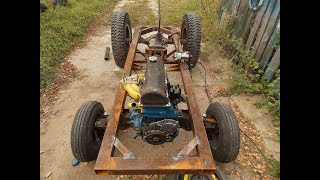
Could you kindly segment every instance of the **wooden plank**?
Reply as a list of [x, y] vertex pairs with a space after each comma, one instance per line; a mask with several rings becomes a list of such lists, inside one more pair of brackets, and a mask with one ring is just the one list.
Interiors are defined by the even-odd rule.
[[255, 17], [256, 13], [257, 12], [249, 9], [246, 17], [246, 20], [243, 26], [241, 34], [241, 38], [242, 38], [244, 44], [246, 42], [250, 31], [249, 31], [251, 26], [252, 26], [254, 21], [253, 21]]
[[233, 0], [233, 2], [231, 6], [231, 16], [236, 16], [238, 14], [238, 10], [240, 2], [240, 0]]
[[219, 14], [221, 13], [219, 20], [219, 26], [222, 27], [223, 27], [225, 19], [225, 17], [227, 13], [226, 7], [230, 0], [222, 0], [220, 4], [220, 7], [218, 13]]
[[280, 0], [277, 0], [277, 1], [266, 28], [261, 40], [261, 41], [257, 47], [256, 50], [255, 58], [259, 63], [261, 60], [261, 58], [269, 40], [271, 36], [273, 31], [276, 27], [276, 23], [278, 18], [280, 15]]
[[[226, 17], [231, 16], [235, 16], [237, 12], [237, 3], [234, 2], [239, 1], [241, 0], [228, 0], [224, 6], [224, 12], [223, 10], [222, 15], [220, 21], [220, 27], [224, 27], [226, 23], [227, 23], [229, 22], [225, 22]], [[227, 18], [228, 20], [230, 19], [228, 18]]]
[[261, 70], [265, 71], [266, 68], [271, 59], [273, 54], [274, 54], [275, 50], [275, 44], [279, 39], [280, 37], [276, 35], [276, 33], [280, 27], [280, 17], [279, 17], [276, 28], [275, 27], [271, 37], [265, 50], [261, 59], [260, 64], [259, 66]]
[[273, 78], [276, 71], [280, 66], [280, 47], [278, 47], [271, 60], [267, 68], [267, 69], [263, 75], [263, 78], [266, 78], [268, 83], [271, 82], [272, 78]]
[[246, 50], [249, 50], [251, 48], [256, 36], [257, 32], [257, 31], [259, 28], [262, 20], [267, 8], [270, 1], [271, 0], [265, 0], [263, 4], [258, 11], [255, 17], [254, 23], [250, 30], [250, 33], [247, 41], [245, 47]]
[[229, 13], [230, 11], [233, 0], [222, 0], [221, 3], [221, 7], [220, 5], [221, 9], [221, 16], [224, 16], [222, 17], [220, 18], [223, 18], [225, 16], [224, 15]]
[[231, 34], [232, 33], [231, 37], [239, 37], [239, 31], [241, 30], [244, 23], [247, 12], [249, 8], [248, 7], [248, 0], [242, 0], [239, 2], [238, 9], [236, 16], [236, 19], [234, 23], [234, 25], [232, 29], [232, 30]]
[[233, 2], [231, 10], [231, 18], [234, 18], [232, 23], [233, 23], [230, 28], [230, 30], [228, 35], [229, 37], [227, 38], [232, 38], [232, 33], [237, 20], [238, 20], [239, 11], [240, 9], [239, 10], [241, 2], [241, 1], [245, 1], [243, 0], [233, 0]]
[[218, 8], [218, 11], [217, 11], [219, 19], [221, 20], [223, 13], [225, 9], [226, 5], [228, 2], [228, 0], [221, 0]]
[[272, 13], [275, 6], [277, 0], [271, 0], [267, 8], [266, 12], [263, 17], [261, 25], [258, 31], [257, 36], [254, 43], [253, 48], [253, 53], [255, 54], [260, 43], [262, 39], [262, 37], [265, 31], [267, 26]]
[[229, 0], [227, 6], [226, 5], [226, 10], [230, 13], [231, 10], [234, 3], [234, 0]]

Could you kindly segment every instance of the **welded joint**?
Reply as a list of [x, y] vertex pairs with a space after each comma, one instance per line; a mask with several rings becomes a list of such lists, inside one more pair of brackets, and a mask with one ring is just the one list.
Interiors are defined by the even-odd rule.
[[123, 153], [123, 159], [125, 160], [134, 159], [137, 158], [133, 155], [135, 154], [129, 153], [125, 153], [124, 155]]
[[195, 135], [195, 136], [181, 151], [175, 156], [172, 158], [175, 160], [183, 159], [188, 157], [188, 156], [195, 147], [200, 143], [199, 139], [197, 135]]
[[112, 136], [112, 146], [115, 146], [123, 156], [124, 161], [125, 160], [134, 159], [136, 158], [134, 154], [132, 152], [127, 149], [127, 147], [122, 144], [119, 139], [114, 136]]

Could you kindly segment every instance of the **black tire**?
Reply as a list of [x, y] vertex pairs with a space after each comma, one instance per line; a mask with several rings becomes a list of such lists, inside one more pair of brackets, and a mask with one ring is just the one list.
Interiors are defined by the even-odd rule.
[[130, 44], [132, 39], [132, 35], [131, 24], [129, 16], [127, 12], [119, 11], [117, 11], [113, 13], [112, 20], [111, 32], [112, 48], [114, 59], [117, 66], [123, 68], [125, 64], [126, 59], [130, 46]]
[[228, 179], [225, 173], [224, 174], [224, 170], [223, 172], [219, 167], [216, 167], [216, 170], [214, 174], [218, 179], [219, 180], [227, 180]]
[[186, 180], [184, 179], [191, 180], [215, 180], [210, 176], [212, 175], [182, 175], [181, 178], [181, 180]]
[[[104, 129], [95, 128], [95, 123], [98, 118], [103, 118], [104, 108], [100, 102], [90, 101], [83, 104], [78, 110], [74, 118], [71, 133], [71, 147], [73, 155], [76, 159], [82, 162], [88, 162], [96, 159], [100, 148], [104, 133]], [[97, 134], [99, 139], [98, 141], [95, 134], [95, 130]]]
[[191, 57], [188, 62], [189, 68], [192, 68], [196, 66], [200, 53], [201, 33], [200, 19], [198, 15], [194, 13], [188, 13], [183, 16], [183, 19], [181, 29], [181, 41], [183, 48], [184, 51], [188, 51], [191, 55]]
[[240, 131], [238, 123], [235, 115], [232, 109], [228, 106], [218, 102], [216, 102], [209, 105], [206, 112], [207, 117], [215, 119], [217, 124], [214, 125], [218, 126], [214, 129], [206, 129], [209, 142], [213, 156], [216, 161], [224, 163], [228, 163], [236, 159], [239, 152], [240, 146]]
[[218, 167], [216, 167], [216, 170], [213, 176], [217, 177], [215, 178], [214, 178], [210, 175], [170, 175], [168, 176], [168, 180], [185, 180], [183, 179], [192, 180], [212, 180], [216, 179], [221, 180], [227, 180], [227, 177], [225, 173]]

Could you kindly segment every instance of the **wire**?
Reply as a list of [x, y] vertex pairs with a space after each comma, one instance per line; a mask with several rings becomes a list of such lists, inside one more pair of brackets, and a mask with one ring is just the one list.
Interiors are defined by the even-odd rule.
[[[207, 79], [206, 74], [206, 70], [205, 66], [200, 62], [202, 61], [198, 61], [201, 66], [203, 67], [205, 75], [204, 77], [205, 85], [205, 90], [207, 97], [210, 102], [212, 102], [213, 99], [211, 99], [210, 94], [210, 90], [208, 88]], [[201, 72], [200, 73], [201, 75]], [[202, 78], [202, 75], [201, 76]]]

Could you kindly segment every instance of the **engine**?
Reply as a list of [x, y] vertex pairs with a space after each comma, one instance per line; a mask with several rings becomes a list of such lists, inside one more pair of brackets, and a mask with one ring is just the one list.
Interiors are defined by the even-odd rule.
[[149, 144], [157, 145], [172, 141], [179, 135], [179, 118], [181, 118], [181, 112], [177, 108], [177, 104], [182, 101], [185, 102], [186, 100], [185, 96], [181, 94], [181, 88], [177, 85], [171, 85], [165, 71], [164, 62], [161, 56], [156, 54], [149, 57], [146, 67], [146, 71], [144, 75], [145, 79], [143, 85], [141, 85], [141, 97], [137, 99], [138, 103], [131, 103], [130, 114], [130, 122], [135, 130], [134, 138], [140, 137]]

